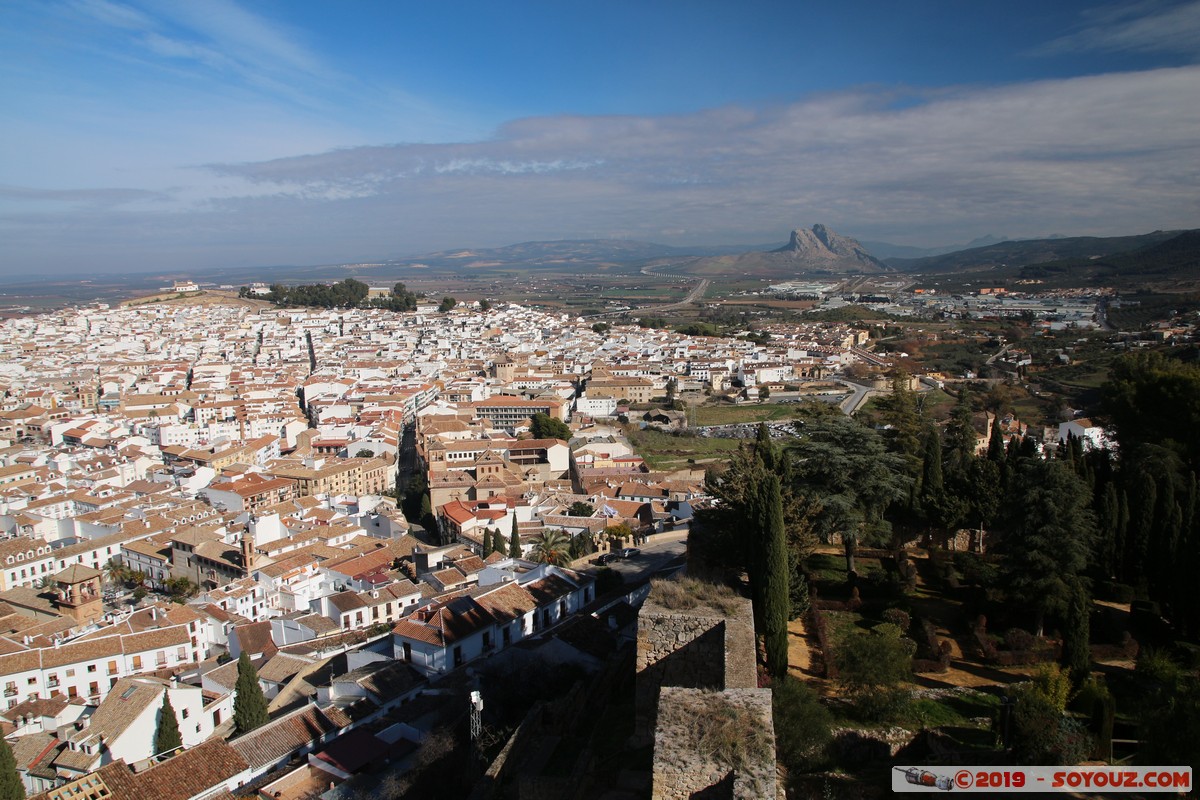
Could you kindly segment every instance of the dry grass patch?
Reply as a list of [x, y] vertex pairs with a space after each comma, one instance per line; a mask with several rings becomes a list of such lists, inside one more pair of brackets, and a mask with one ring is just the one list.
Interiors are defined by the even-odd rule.
[[650, 600], [659, 606], [671, 610], [689, 610], [704, 607], [718, 611], [727, 616], [736, 614], [741, 604], [741, 598], [727, 587], [702, 581], [691, 577], [684, 577], [673, 580], [651, 580]]
[[695, 752], [705, 760], [735, 771], [744, 772], [758, 768], [765, 762], [774, 762], [774, 743], [767, 733], [762, 714], [717, 691], [697, 691], [684, 696], [674, 695], [669, 702], [661, 702], [659, 709], [659, 728], [691, 731], [695, 739]]

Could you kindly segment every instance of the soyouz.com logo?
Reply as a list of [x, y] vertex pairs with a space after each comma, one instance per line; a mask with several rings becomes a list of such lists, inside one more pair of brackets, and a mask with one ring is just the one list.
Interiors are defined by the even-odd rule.
[[973, 766], [939, 767], [895, 766], [892, 772], [892, 788], [894, 792], [989, 792], [993, 793], [1102, 791], [1107, 793], [1128, 792], [1186, 793], [1192, 789], [1192, 768], [1183, 766], [1101, 767], [1021, 767]]

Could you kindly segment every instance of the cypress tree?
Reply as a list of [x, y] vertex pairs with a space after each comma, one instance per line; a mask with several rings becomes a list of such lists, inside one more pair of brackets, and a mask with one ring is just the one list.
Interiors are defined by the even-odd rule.
[[1113, 559], [1113, 573], [1121, 582], [1128, 582], [1128, 571], [1126, 557], [1130, 517], [1128, 495], [1126, 491], [1123, 489], [1118, 492], [1118, 514], [1114, 532]]
[[766, 469], [772, 471], [777, 469], [775, 448], [770, 437], [769, 430], [765, 422], [761, 422], [756, 431], [756, 440], [754, 446], [754, 453], [758, 459]]
[[485, 557], [491, 553], [493, 548], [491, 529], [485, 528], [481, 546], [482, 556]]
[[1040, 453], [1038, 443], [1032, 437], [1026, 436], [1021, 441], [1018, 450], [1018, 459], [1023, 458], [1040, 458]]
[[234, 711], [234, 720], [237, 733], [245, 733], [260, 727], [268, 721], [267, 702], [258, 681], [256, 670], [250, 660], [248, 653], [243, 651], [239, 657], [238, 666], [238, 676], [235, 688]]
[[762, 528], [758, 531], [761, 551], [761, 593], [763, 608], [761, 614], [768, 672], [773, 676], [781, 677], [788, 672], [788, 623], [791, 607], [788, 558], [783, 513], [781, 489], [777, 475], [768, 474], [758, 492]]
[[1079, 577], [1087, 565], [1094, 535], [1095, 520], [1080, 479], [1065, 462], [1056, 460], [1028, 460], [1021, 465], [1018, 487], [1023, 503], [1018, 510], [1013, 529], [998, 548], [1004, 552], [1009, 599], [1032, 610], [1037, 636], [1042, 634], [1044, 620], [1048, 616], [1064, 618], [1080, 584]]
[[24, 800], [26, 796], [25, 787], [18, 772], [14, 755], [8, 743], [4, 738], [0, 736], [0, 800]]
[[1169, 592], [1169, 601], [1171, 608], [1171, 618], [1180, 632], [1186, 635], [1192, 628], [1190, 619], [1191, 611], [1189, 607], [1197, 605], [1193, 600], [1192, 577], [1195, 573], [1190, 571], [1192, 564], [1192, 551], [1195, 545], [1198, 494], [1200, 490], [1198, 486], [1196, 473], [1192, 472], [1188, 476], [1184, 497], [1181, 504], [1181, 521], [1172, 559]]
[[1174, 572], [1174, 559], [1178, 552], [1182, 525], [1182, 510], [1179, 504], [1172, 502], [1165, 512], [1165, 518], [1158, 521], [1156, 553], [1154, 559], [1154, 569], [1152, 575], [1155, 597], [1163, 601], [1163, 605], [1169, 605], [1173, 590], [1172, 579]]
[[[1176, 617], [1180, 622], [1180, 628], [1186, 634], [1194, 636], [1200, 633], [1200, 603], [1195, 602], [1194, 592], [1191, 587], [1196, 575], [1200, 573], [1200, 497], [1194, 503], [1189, 523], [1181, 534], [1180, 541], [1179, 576], [1176, 589], [1180, 597]], [[1192, 485], [1196, 484], [1196, 476], [1192, 474]]]
[[1063, 665], [1069, 672], [1073, 683], [1078, 686], [1087, 678], [1091, 661], [1089, 644], [1090, 634], [1090, 597], [1081, 582], [1076, 582], [1066, 610], [1064, 625], [1064, 638], [1062, 659]]
[[787, 550], [788, 556], [788, 587], [790, 603], [789, 614], [789, 619], [796, 619], [802, 617], [808, 610], [810, 606], [810, 599], [807, 579], [803, 570], [803, 560], [797, 548], [789, 546]]
[[976, 434], [972, 421], [972, 409], [969, 389], [964, 387], [960, 393], [958, 401], [952, 410], [951, 417], [946, 429], [947, 441], [947, 464], [951, 473], [956, 477], [964, 473], [969, 462], [975, 455]]
[[936, 428], [930, 428], [926, 433], [922, 463], [919, 504], [929, 525], [934, 526], [942, 526], [948, 524], [946, 517], [946, 493], [944, 484], [942, 464], [942, 450], [940, 434]]
[[157, 729], [154, 748], [156, 754], [162, 754], [182, 747], [182, 740], [175, 711], [171, 703], [168, 692], [164, 691], [162, 704], [159, 712]]
[[514, 514], [509, 545], [509, 556], [515, 559], [522, 557], [522, 551], [519, 534], [517, 518]]
[[1095, 555], [1097, 573], [1107, 580], [1114, 575], [1118, 537], [1118, 528], [1120, 520], [1120, 500], [1115, 485], [1111, 482], [1106, 485], [1100, 501], [1097, 517], [1100, 538]]
[[1005, 459], [1005, 448], [1002, 429], [1001, 430], [1000, 415], [997, 413], [993, 420], [986, 456], [988, 460], [999, 463]]
[[1155, 519], [1154, 514], [1157, 503], [1157, 486], [1154, 477], [1143, 469], [1136, 477], [1134, 496], [1135, 501], [1130, 508], [1131, 526], [1127, 537], [1125, 558], [1128, 575], [1126, 581], [1140, 590], [1146, 589], [1148, 582], [1148, 562]]

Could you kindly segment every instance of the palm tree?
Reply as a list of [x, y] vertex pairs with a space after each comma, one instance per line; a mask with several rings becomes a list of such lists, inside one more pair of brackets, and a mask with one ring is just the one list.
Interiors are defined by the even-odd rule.
[[532, 553], [533, 558], [536, 562], [562, 566], [570, 562], [570, 542], [568, 537], [559, 530], [547, 530], [540, 533], [534, 543]]
[[120, 562], [115, 559], [109, 559], [104, 568], [105, 582], [111, 585], [119, 585], [125, 581], [129, 575], [127, 568]]

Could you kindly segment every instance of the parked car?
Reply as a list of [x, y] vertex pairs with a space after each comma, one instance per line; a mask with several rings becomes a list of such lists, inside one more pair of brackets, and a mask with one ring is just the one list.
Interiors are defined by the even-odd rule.
[[639, 548], [623, 548], [620, 554], [622, 558], [630, 558], [637, 555], [641, 552]]
[[595, 564], [602, 566], [606, 565], [618, 559], [617, 555], [613, 553], [606, 553], [598, 556], [594, 561]]

